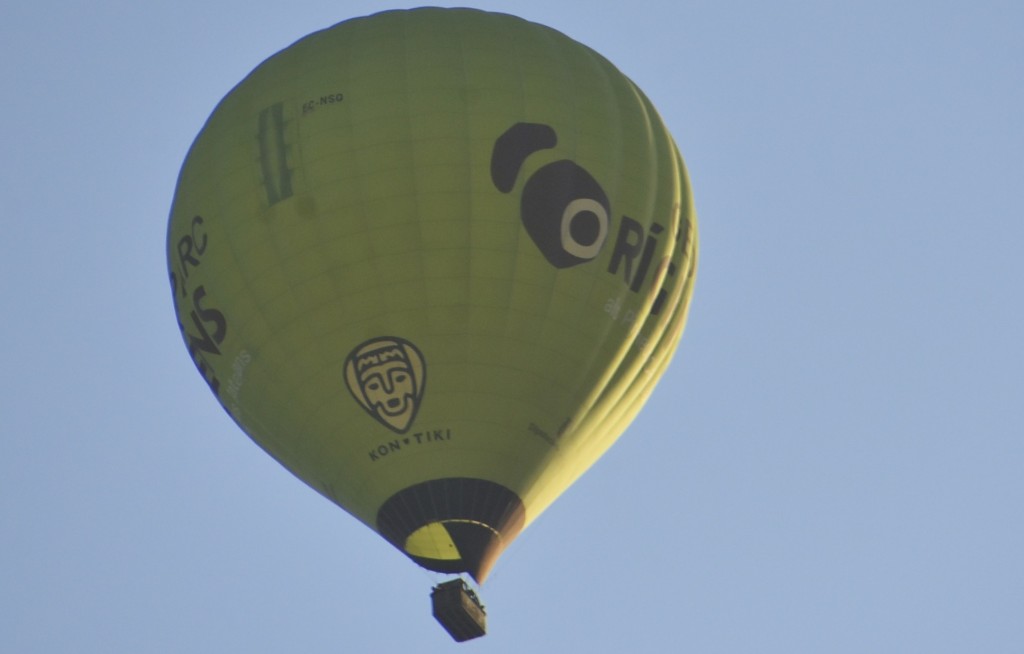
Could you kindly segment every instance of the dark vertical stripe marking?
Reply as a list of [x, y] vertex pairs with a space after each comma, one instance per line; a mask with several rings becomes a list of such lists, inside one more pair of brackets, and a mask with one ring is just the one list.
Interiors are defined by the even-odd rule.
[[286, 122], [284, 118], [283, 103], [277, 103], [261, 110], [259, 117], [259, 130], [258, 135], [261, 169], [268, 202], [271, 206], [292, 196], [291, 172], [287, 164], [287, 145], [285, 141], [285, 128]]

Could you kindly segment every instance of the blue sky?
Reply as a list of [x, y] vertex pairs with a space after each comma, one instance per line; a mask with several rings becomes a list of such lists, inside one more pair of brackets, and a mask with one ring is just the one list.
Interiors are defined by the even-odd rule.
[[1020, 652], [1024, 646], [1024, 401], [1024, 333], [1021, 190], [1024, 184], [1024, 12], [1017, 2], [591, 2], [489, 1], [474, 4], [549, 25], [603, 53], [639, 85], [659, 108], [689, 165], [700, 222], [701, 260], [694, 302], [680, 352], [642, 414], [614, 448], [510, 547], [483, 589], [491, 634], [457, 647], [429, 616], [429, 587], [438, 580], [284, 471], [237, 430], [196, 374], [174, 322], [164, 259], [166, 221], [178, 169], [192, 140], [216, 102], [256, 64], [305, 34], [351, 17], [409, 5], [368, 2], [16, 2], [0, 22], [0, 109], [5, 143], [0, 161], [3, 372], [0, 387], [0, 652], [439, 651], [536, 652]]

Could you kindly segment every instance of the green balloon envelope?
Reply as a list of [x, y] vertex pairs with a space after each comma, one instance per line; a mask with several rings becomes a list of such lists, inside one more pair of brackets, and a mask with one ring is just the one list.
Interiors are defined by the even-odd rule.
[[637, 87], [599, 54], [551, 29], [510, 16], [462, 9], [417, 9], [354, 19], [308, 36], [263, 62], [221, 101], [191, 147], [179, 177], [169, 223], [168, 261], [177, 318], [189, 353], [216, 397], [247, 434], [281, 464], [428, 569], [469, 573], [482, 582], [502, 549], [602, 454], [630, 423], [668, 363], [683, 329], [695, 272], [698, 239], [689, 185], [681, 157], [657, 113]]

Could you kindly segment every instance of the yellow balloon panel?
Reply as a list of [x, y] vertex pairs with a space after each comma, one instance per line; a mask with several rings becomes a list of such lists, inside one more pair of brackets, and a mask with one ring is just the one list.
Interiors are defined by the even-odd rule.
[[246, 432], [283, 465], [427, 568], [484, 577], [503, 547], [609, 447], [633, 418], [666, 366], [683, 328], [695, 271], [697, 236], [688, 180], [676, 147], [653, 107], [638, 89], [601, 56], [553, 30], [506, 15], [469, 10], [419, 9], [352, 20], [311, 35], [265, 61], [222, 100], [193, 144], [180, 175], [169, 222], [168, 259], [178, 321], [191, 356], [218, 399]]

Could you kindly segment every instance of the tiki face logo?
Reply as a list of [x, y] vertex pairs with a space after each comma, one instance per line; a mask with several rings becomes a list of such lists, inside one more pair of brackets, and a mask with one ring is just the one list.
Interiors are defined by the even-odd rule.
[[356, 347], [349, 355], [345, 365], [345, 381], [352, 395], [367, 412], [381, 423], [397, 433], [404, 433], [414, 420], [422, 398], [425, 384], [425, 363], [422, 355], [412, 343], [397, 337], [380, 337], [365, 342]]
[[[600, 252], [609, 234], [610, 207], [607, 195], [589, 172], [571, 160], [563, 159], [545, 165], [532, 174], [523, 187], [520, 208], [521, 220], [528, 234], [549, 263], [557, 268], [566, 268], [593, 260]], [[512, 192], [520, 169], [530, 154], [557, 146], [557, 136], [552, 126], [536, 123], [516, 123], [496, 139], [491, 158], [491, 178], [496, 188], [504, 193]]]

